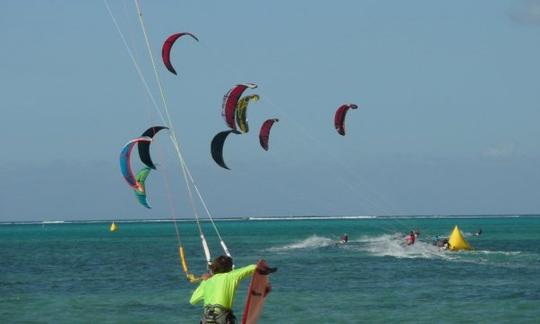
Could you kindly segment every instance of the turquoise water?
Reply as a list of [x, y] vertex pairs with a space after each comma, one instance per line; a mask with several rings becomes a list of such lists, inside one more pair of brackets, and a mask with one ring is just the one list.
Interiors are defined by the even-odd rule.
[[[217, 223], [235, 259], [235, 265], [240, 266], [255, 262], [261, 256], [280, 270], [271, 277], [273, 291], [269, 296], [260, 323], [343, 323], [434, 322], [438, 323], [479, 322], [538, 323], [540, 315], [540, 217], [521, 217], [509, 218], [480, 217], [476, 218], [437, 218], [265, 221], [230, 221]], [[194, 286], [185, 281], [178, 264], [174, 226], [170, 223], [120, 223], [120, 230], [114, 234], [108, 231], [109, 223], [59, 224], [0, 225], [0, 323], [26, 322], [55, 323], [95, 322], [108, 323], [198, 323], [201, 307], [189, 305], [188, 301]], [[432, 235], [448, 235], [456, 223], [476, 250], [469, 252], [442, 252], [430, 244]], [[204, 265], [194, 223], [179, 223], [191, 270], [203, 273]], [[414, 228], [421, 229], [420, 243], [404, 248], [402, 234]], [[235, 304], [235, 312], [240, 319], [248, 282], [244, 282], [239, 290]], [[219, 253], [209, 224], [204, 224], [213, 251]], [[351, 242], [337, 247], [335, 242], [346, 231]], [[471, 234], [481, 227], [484, 233], [477, 238]]]

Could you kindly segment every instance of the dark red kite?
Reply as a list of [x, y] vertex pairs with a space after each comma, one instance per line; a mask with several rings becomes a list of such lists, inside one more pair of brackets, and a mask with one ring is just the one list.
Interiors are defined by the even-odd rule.
[[351, 109], [357, 109], [357, 105], [353, 104], [343, 104], [336, 110], [335, 117], [335, 127], [338, 133], [343, 136], [345, 135], [345, 126], [344, 124], [346, 115], [348, 110]]
[[275, 118], [276, 119], [269, 119], [265, 121], [261, 127], [259, 135], [260, 143], [260, 144], [263, 148], [263, 149], [267, 151], [269, 147], [268, 145], [269, 141], [269, 137], [270, 131], [272, 127], [275, 122], [279, 122], [279, 119]]
[[244, 84], [239, 84], [234, 87], [225, 95], [223, 99], [222, 110], [222, 115], [228, 127], [234, 130], [236, 130], [235, 116], [235, 112], [237, 104], [243, 92], [248, 88], [253, 89], [257, 87], [257, 85], [252, 83], [246, 83]]
[[165, 65], [168, 70], [172, 73], [176, 75], [177, 73], [171, 63], [170, 58], [170, 54], [172, 47], [177, 39], [185, 35], [189, 35], [190, 36], [198, 42], [198, 38], [194, 35], [188, 32], [183, 32], [181, 33], [177, 33], [170, 36], [167, 39], [164, 43], [162, 49], [162, 58]]

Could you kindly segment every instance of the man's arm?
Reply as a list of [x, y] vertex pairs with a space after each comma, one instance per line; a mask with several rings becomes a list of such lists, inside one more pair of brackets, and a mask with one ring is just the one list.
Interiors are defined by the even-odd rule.
[[197, 288], [192, 295], [190, 300], [190, 304], [194, 305], [198, 303], [204, 299], [204, 290], [203, 285], [204, 287], [204, 280]]
[[235, 270], [231, 273], [234, 277], [235, 281], [239, 282], [240, 281], [252, 275], [256, 269], [256, 265], [254, 264], [252, 264]]

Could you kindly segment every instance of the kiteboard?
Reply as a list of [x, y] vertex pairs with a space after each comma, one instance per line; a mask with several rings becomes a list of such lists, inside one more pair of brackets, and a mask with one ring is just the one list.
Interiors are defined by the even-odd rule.
[[[242, 324], [256, 324], [262, 312], [264, 303], [266, 297], [270, 291], [269, 275], [263, 275], [255, 271], [250, 283], [247, 296], [242, 320]], [[266, 261], [262, 259], [257, 262], [257, 268], [263, 268], [267, 267]]]

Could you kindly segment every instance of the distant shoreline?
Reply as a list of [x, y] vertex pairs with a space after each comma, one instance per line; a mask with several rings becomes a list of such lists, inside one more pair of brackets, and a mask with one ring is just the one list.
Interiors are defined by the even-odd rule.
[[[540, 214], [501, 214], [497, 215], [483, 214], [477, 214], [475, 215], [353, 215], [331, 216], [316, 216], [312, 215], [296, 216], [267, 216], [245, 217], [232, 217], [214, 218], [215, 222], [236, 221], [289, 221], [312, 220], [340, 220], [385, 219], [450, 219], [459, 218], [463, 219], [486, 218], [510, 218], [533, 217], [540, 217]], [[47, 225], [70, 224], [76, 224], [109, 223], [113, 222], [120, 223], [147, 223], [188, 222], [195, 222], [194, 218], [180, 218], [175, 220], [171, 219], [122, 219], [108, 220], [104, 219], [98, 220], [55, 220], [33, 221], [1, 221], [0, 225]], [[201, 219], [201, 222], [209, 222], [209, 219]]]

